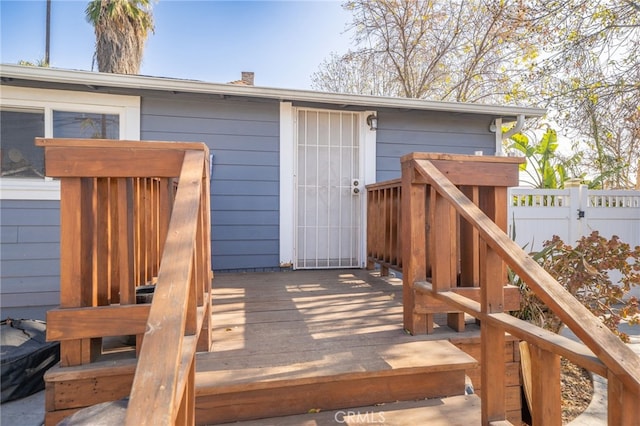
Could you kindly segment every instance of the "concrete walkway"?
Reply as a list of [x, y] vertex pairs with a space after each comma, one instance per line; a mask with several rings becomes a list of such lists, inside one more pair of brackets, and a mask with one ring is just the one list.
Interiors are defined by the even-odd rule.
[[[570, 426], [586, 426], [607, 425], [607, 379], [593, 373], [594, 394], [590, 404], [582, 414], [568, 424]], [[619, 326], [620, 331], [628, 334], [630, 337], [629, 347], [640, 357], [640, 325], [632, 327], [625, 323]], [[577, 337], [569, 330], [565, 328], [561, 334], [578, 341]]]
[[45, 401], [44, 394], [44, 390], [28, 397], [8, 402], [0, 405], [0, 425], [5, 426], [39, 426], [44, 424]]

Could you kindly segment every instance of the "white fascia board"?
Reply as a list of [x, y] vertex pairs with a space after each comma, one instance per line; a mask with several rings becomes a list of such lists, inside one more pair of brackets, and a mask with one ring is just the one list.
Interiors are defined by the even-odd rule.
[[499, 117], [514, 117], [521, 114], [527, 117], [539, 117], [545, 114], [547, 110], [540, 108], [492, 105], [422, 100], [418, 99], [342, 94], [303, 90], [285, 89], [204, 82], [200, 81], [135, 75], [128, 75], [48, 68], [0, 64], [0, 77], [4, 79], [19, 79], [80, 85], [84, 85], [91, 89], [95, 86], [102, 86], [133, 89], [209, 94], [265, 98], [288, 101], [312, 102], [375, 108], [392, 108], [439, 111], [489, 115]]

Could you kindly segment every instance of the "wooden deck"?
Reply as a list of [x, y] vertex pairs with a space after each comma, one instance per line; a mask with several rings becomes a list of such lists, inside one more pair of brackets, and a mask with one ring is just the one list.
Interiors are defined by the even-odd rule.
[[[414, 400], [451, 395], [461, 395], [464, 391], [464, 372], [477, 377], [475, 360], [447, 341], [452, 339], [464, 345], [477, 338], [479, 330], [471, 317], [464, 333], [453, 332], [446, 326], [437, 325], [435, 334], [410, 337], [402, 328], [401, 280], [392, 278], [381, 278], [374, 271], [350, 270], [301, 271], [273, 273], [217, 274], [213, 281], [213, 352], [197, 354], [196, 397], [196, 421], [200, 425], [321, 410], [356, 407], [399, 400]], [[446, 315], [442, 315], [439, 324], [446, 324]]]
[[[402, 280], [391, 277], [380, 277], [378, 272], [356, 269], [340, 270], [314, 270], [271, 273], [216, 274], [213, 281], [213, 353], [199, 355], [198, 362], [204, 362], [203, 357], [225, 358], [234, 359], [259, 355], [297, 352], [303, 362], [305, 356], [314, 359], [336, 353], [351, 347], [363, 347], [421, 340], [437, 340], [475, 336], [480, 332], [472, 317], [467, 318], [467, 332], [457, 333], [446, 327], [446, 313], [437, 318], [437, 324], [433, 335], [411, 336], [404, 332], [402, 321]], [[283, 360], [287, 366], [291, 360]]]

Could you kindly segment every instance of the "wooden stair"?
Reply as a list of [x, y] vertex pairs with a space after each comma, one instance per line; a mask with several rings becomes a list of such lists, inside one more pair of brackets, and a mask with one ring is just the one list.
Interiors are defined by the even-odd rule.
[[356, 407], [345, 410], [333, 410], [255, 420], [244, 421], [224, 424], [221, 426], [310, 426], [343, 424], [348, 425], [370, 425], [379, 424], [399, 426], [414, 425], [443, 426], [461, 426], [476, 425], [481, 423], [481, 399], [476, 395], [464, 395], [442, 398], [434, 398], [416, 401], [405, 401], [386, 404], [379, 404], [371, 406]]
[[288, 355], [279, 354], [245, 357], [203, 357], [197, 360], [198, 370], [196, 377], [196, 423], [201, 424], [216, 424], [255, 419], [261, 419], [320, 411], [351, 408], [400, 401], [410, 401], [459, 395], [464, 395], [465, 371], [477, 366], [477, 361], [446, 340], [404, 342], [392, 345], [382, 345], [350, 347], [340, 350], [297, 353], [295, 364], [287, 364]]
[[[196, 423], [206, 425], [261, 419], [258, 424], [296, 424], [302, 417], [295, 416], [285, 420], [293, 423], [280, 423], [281, 416], [299, 415], [319, 412], [326, 416], [328, 411], [340, 409], [346, 413], [368, 412], [373, 413], [384, 408], [384, 404], [407, 401], [409, 405], [393, 404], [394, 416], [429, 416], [433, 419], [445, 419], [453, 413], [461, 419], [478, 417], [480, 413], [477, 398], [440, 398], [465, 394], [465, 372], [473, 371], [477, 366], [476, 360], [446, 340], [407, 341], [408, 336], [398, 336], [399, 344], [346, 346], [343, 350], [330, 350], [302, 351], [295, 354], [295, 363], [289, 364], [292, 354], [283, 353], [243, 356], [214, 356], [210, 353], [198, 353], [196, 379]], [[47, 386], [56, 390], [48, 404], [57, 411], [47, 413], [47, 424], [51, 426], [84, 406], [124, 398], [131, 385], [135, 368], [135, 359], [112, 356], [110, 360], [95, 363], [90, 367], [84, 366], [63, 368], [54, 367], [47, 374]], [[338, 412], [330, 415], [342, 415]]]

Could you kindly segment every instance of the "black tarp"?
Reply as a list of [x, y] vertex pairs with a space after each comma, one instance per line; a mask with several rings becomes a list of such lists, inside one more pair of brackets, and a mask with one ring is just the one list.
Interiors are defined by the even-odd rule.
[[20, 319], [8, 319], [0, 322], [0, 354], [1, 372], [0, 376], [1, 390], [1, 403], [12, 400], [22, 398], [44, 389], [44, 381], [43, 376], [46, 371], [60, 360], [59, 342], [46, 342], [46, 323], [38, 320]]

